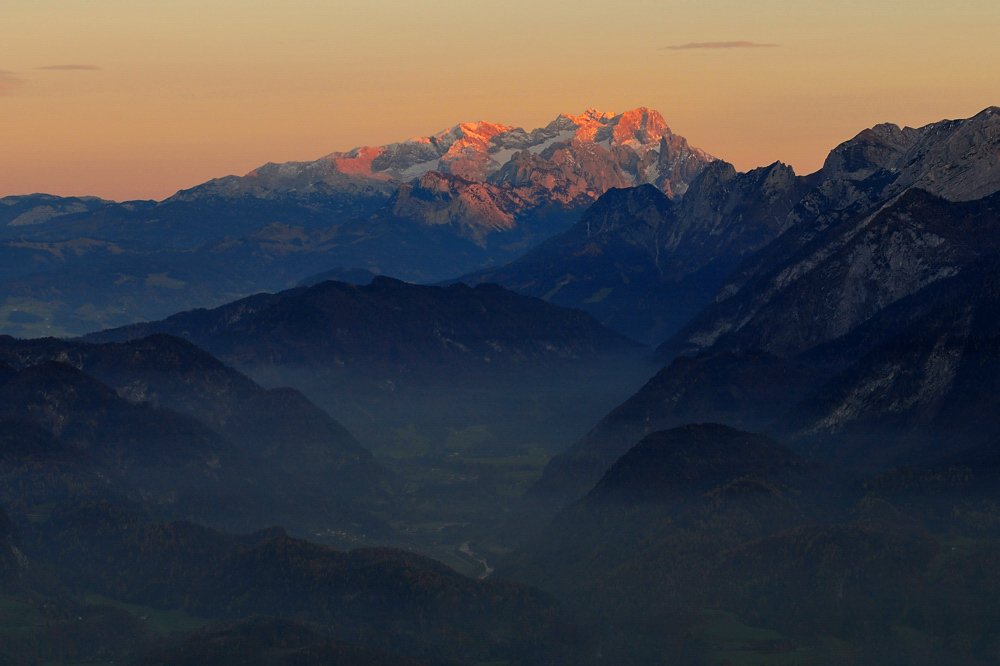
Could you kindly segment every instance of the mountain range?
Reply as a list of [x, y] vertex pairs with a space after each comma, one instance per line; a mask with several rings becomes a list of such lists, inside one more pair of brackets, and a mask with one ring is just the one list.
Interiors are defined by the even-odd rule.
[[261, 290], [289, 288], [306, 277], [339, 266], [426, 283], [447, 279], [482, 267], [506, 263], [544, 239], [569, 227], [586, 207], [609, 188], [651, 183], [672, 196], [679, 196], [712, 158], [670, 131], [659, 112], [640, 108], [618, 114], [590, 110], [579, 116], [564, 115], [534, 131], [484, 122], [461, 124], [432, 136], [380, 147], [363, 147], [307, 162], [264, 165], [246, 175], [215, 179], [160, 201], [111, 202], [32, 195], [0, 199], [0, 258], [5, 266], [0, 283], [7, 298], [0, 306], [0, 332], [22, 335], [80, 334], [135, 321], [160, 318], [184, 309], [216, 306]]
[[[918, 129], [879, 124], [833, 149], [819, 172], [801, 177], [780, 163], [741, 174], [720, 159], [713, 162], [694, 178], [684, 196], [675, 201], [657, 200], [654, 191], [609, 192], [572, 227], [507, 265], [475, 272], [460, 279], [472, 284], [491, 280], [518, 291], [591, 312], [604, 323], [644, 342], [664, 345], [657, 358], [664, 362], [679, 353], [693, 353], [715, 345], [735, 349], [757, 347], [779, 354], [798, 353], [843, 334], [892, 303], [960, 270], [960, 266], [991, 252], [990, 239], [968, 238], [958, 229], [939, 246], [937, 230], [923, 228], [925, 218], [940, 214], [968, 218], [976, 215], [971, 208], [948, 207], [944, 201], [989, 207], [982, 199], [1000, 189], [1000, 168], [995, 157], [1000, 137], [1000, 109], [992, 107], [969, 119], [935, 123]], [[782, 341], [771, 337], [806, 335], [788, 319], [815, 321], [817, 341]], [[906, 253], [912, 262], [933, 246], [940, 255], [920, 276], [901, 258]], [[807, 310], [821, 305], [820, 290], [844, 295], [840, 305], [824, 305], [826, 315]], [[921, 208], [937, 197], [943, 204], [939, 213]], [[910, 226], [886, 229], [892, 215]], [[879, 264], [878, 257], [901, 257], [889, 266]], [[867, 255], [870, 266], [858, 264]]]
[[655, 345], [676, 331], [704, 308], [739, 261], [768, 243], [784, 230], [784, 217], [808, 186], [789, 167], [780, 163], [741, 174], [725, 161], [715, 160], [700, 172], [681, 199], [675, 202], [652, 186], [608, 190], [568, 231], [550, 239], [508, 265], [463, 276], [460, 280], [471, 284], [491, 282], [568, 307], [585, 309], [609, 326], [643, 342]]
[[882, 125], [865, 131], [832, 151], [821, 171], [811, 177], [816, 183], [787, 216], [784, 234], [741, 264], [718, 290], [711, 304], [663, 346], [661, 358], [714, 345], [732, 348], [755, 346], [782, 355], [801, 353], [849, 333], [894, 303], [961, 272], [981, 258], [995, 253], [995, 198], [988, 198], [1000, 190], [1000, 107], [991, 107], [967, 120], [938, 122], [919, 129]]
[[[988, 571], [996, 560], [996, 447], [929, 465], [896, 467], [861, 484], [843, 480], [840, 468], [810, 461], [771, 438], [715, 424], [690, 424], [647, 435], [613, 464], [589, 492], [560, 511], [532, 542], [512, 552], [498, 567], [499, 574], [535, 584], [578, 608], [579, 613], [620, 633], [642, 636], [627, 644], [644, 664], [700, 646], [711, 646], [709, 653], [693, 651], [685, 662], [795, 662], [803, 652], [819, 651], [819, 663], [843, 663], [857, 658], [862, 663], [946, 663], [959, 651], [984, 664], [989, 660], [975, 642], [960, 646], [959, 637], [984, 639], [999, 610], [991, 598], [993, 575]], [[902, 639], [888, 624], [901, 623], [914, 633]], [[956, 626], [954, 618], [975, 607], [971, 621]], [[625, 649], [606, 637], [602, 643], [609, 652]]]
[[399, 431], [423, 422], [428, 429], [479, 427], [489, 423], [515, 441], [541, 428], [576, 431], [585, 415], [609, 408], [641, 383], [648, 349], [607, 328], [587, 313], [560, 307], [492, 285], [421, 286], [378, 275], [367, 286], [330, 281], [271, 294], [260, 294], [214, 309], [183, 312], [163, 320], [102, 331], [85, 337], [89, 342], [122, 342], [164, 333], [184, 338], [267, 384], [294, 385], [369, 441], [397, 441]]
[[[506, 227], [530, 209], [554, 205], [571, 206], [591, 200], [610, 187], [651, 183], [669, 194], [683, 194], [692, 179], [712, 158], [702, 151], [689, 146], [684, 138], [672, 133], [660, 113], [642, 107], [618, 114], [589, 109], [579, 116], [563, 114], [544, 127], [528, 132], [521, 128], [487, 122], [463, 123], [433, 135], [378, 147], [361, 147], [345, 152], [336, 152], [311, 162], [264, 165], [244, 176], [217, 179], [177, 194], [169, 200], [181, 201], [217, 197], [226, 198], [292, 196], [307, 198], [316, 193], [389, 193], [393, 210], [405, 216], [415, 214], [431, 224], [453, 221], [473, 227]], [[430, 206], [427, 195], [446, 195]]]
[[[539, 496], [579, 496], [627, 449], [652, 430], [705, 420], [770, 432], [800, 451], [876, 470], [920, 454], [925, 459], [969, 448], [990, 438], [991, 426], [974, 415], [988, 413], [993, 392], [985, 375], [967, 375], [976, 367], [992, 367], [992, 333], [987, 329], [953, 329], [975, 313], [988, 311], [990, 275], [1000, 260], [997, 244], [1000, 110], [991, 107], [969, 120], [940, 122], [918, 129], [882, 125], [864, 132], [832, 151], [822, 171], [806, 177], [793, 177], [792, 197], [762, 208], [773, 221], [775, 236], [741, 261], [689, 323], [657, 349], [655, 359], [666, 366], [645, 387], [606, 417], [593, 431], [550, 461], [533, 492]], [[602, 209], [599, 201], [572, 231], [552, 239], [497, 274], [556, 275], [588, 260], [590, 274], [610, 273], [615, 262], [585, 248], [595, 233], [584, 234], [585, 222]], [[608, 208], [618, 218], [618, 236], [651, 228], [650, 219], [668, 229], [680, 219], [634, 205], [639, 190], [631, 190], [630, 200]], [[692, 204], [701, 183], [724, 164], [717, 160], [696, 179], [683, 201], [661, 206], [678, 211]], [[622, 315], [635, 313], [637, 300], [623, 296]], [[613, 298], [613, 290], [598, 304], [582, 302], [580, 307], [594, 310]], [[556, 246], [545, 266], [537, 255]], [[741, 229], [729, 218], [724, 229]], [[605, 194], [609, 204], [618, 193]], [[604, 316], [616, 316], [609, 306]]]

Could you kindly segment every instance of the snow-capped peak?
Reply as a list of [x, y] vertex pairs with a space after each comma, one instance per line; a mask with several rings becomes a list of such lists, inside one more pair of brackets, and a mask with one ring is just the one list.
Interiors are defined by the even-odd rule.
[[[713, 158], [687, 144], [683, 137], [672, 134], [662, 116], [652, 109], [641, 107], [620, 113], [590, 108], [578, 115], [561, 114], [545, 126], [527, 132], [524, 128], [483, 121], [458, 124], [434, 134], [380, 146], [362, 146], [349, 151], [332, 153], [316, 161], [266, 165], [241, 178], [224, 179], [214, 186], [228, 193], [246, 191], [271, 195], [286, 191], [306, 193], [318, 190], [341, 189], [390, 191], [400, 183], [416, 183], [431, 171], [470, 183], [487, 183], [501, 187], [515, 187], [514, 183], [531, 183], [528, 189], [541, 188], [565, 204], [595, 198], [611, 187], [624, 187], [652, 182], [669, 195], [680, 195], [694, 176]], [[537, 197], [517, 184], [516, 196], [533, 200]]]

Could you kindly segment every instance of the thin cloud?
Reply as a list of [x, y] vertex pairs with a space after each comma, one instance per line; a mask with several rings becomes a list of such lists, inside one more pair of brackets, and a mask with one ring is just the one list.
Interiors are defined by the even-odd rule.
[[25, 82], [13, 73], [8, 71], [0, 70], [0, 96], [9, 95], [17, 91]]
[[66, 64], [62, 65], [55, 65], [39, 67], [36, 69], [45, 70], [62, 70], [66, 71], [71, 70], [77, 70], [94, 71], [102, 69], [97, 65], [80, 64]]
[[759, 43], [748, 41], [722, 41], [720, 42], [708, 42], [692, 43], [663, 47], [667, 50], [713, 49], [748, 48], [774, 48], [779, 46], [778, 44], [766, 43]]

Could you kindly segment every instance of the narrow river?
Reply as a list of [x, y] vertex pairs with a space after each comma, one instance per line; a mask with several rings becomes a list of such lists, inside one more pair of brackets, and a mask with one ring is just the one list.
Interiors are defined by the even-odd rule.
[[495, 570], [487, 562], [485, 558], [478, 557], [469, 547], [469, 542], [465, 542], [460, 546], [459, 551], [470, 558], [482, 564], [484, 568], [484, 572], [477, 577], [481, 580], [486, 578]]

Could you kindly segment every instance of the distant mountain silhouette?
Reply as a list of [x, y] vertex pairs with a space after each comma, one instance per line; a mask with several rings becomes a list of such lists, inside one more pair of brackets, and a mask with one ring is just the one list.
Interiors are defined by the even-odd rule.
[[495, 285], [435, 287], [412, 285], [380, 275], [365, 287], [329, 281], [310, 287], [254, 296], [213, 310], [197, 310], [176, 315], [162, 321], [133, 325], [86, 336], [89, 341], [125, 341], [160, 332], [184, 337], [233, 364], [247, 368], [278, 365], [333, 369], [377, 380], [414, 377], [427, 381], [448, 380], [453, 376], [488, 374], [513, 370], [532, 371], [610, 354], [639, 352], [640, 346], [600, 325], [592, 316], [513, 293]]
[[9, 196], [0, 198], [0, 227], [11, 229], [32, 227], [49, 223], [55, 219], [89, 214], [115, 204], [114, 202], [93, 197], [62, 197], [46, 194], [28, 194], [30, 195]]

